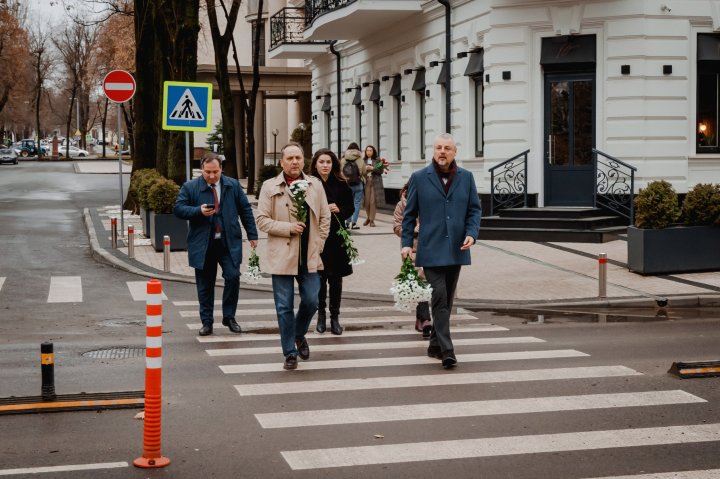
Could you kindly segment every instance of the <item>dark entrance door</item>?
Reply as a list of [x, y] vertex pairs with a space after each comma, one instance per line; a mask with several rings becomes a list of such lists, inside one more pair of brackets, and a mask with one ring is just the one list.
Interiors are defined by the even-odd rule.
[[594, 120], [595, 116], [594, 73], [546, 73], [544, 91], [545, 109], [544, 127], [545, 151], [545, 206], [589, 206], [593, 204], [594, 179], [593, 175], [592, 152], [595, 142], [595, 133]]

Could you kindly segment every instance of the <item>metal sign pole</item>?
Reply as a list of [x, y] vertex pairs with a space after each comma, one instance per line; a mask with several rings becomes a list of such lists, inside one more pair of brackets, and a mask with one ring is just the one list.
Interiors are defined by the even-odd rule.
[[120, 231], [124, 231], [124, 217], [123, 206], [124, 200], [122, 172], [122, 150], [120, 144], [121, 122], [121, 103], [117, 103], [117, 124], [118, 156], [119, 176], [120, 198], [120, 214], [121, 224]]
[[192, 178], [191, 179], [190, 166], [190, 146], [189, 131], [185, 131], [185, 145], [186, 167], [186, 181], [190, 181]]

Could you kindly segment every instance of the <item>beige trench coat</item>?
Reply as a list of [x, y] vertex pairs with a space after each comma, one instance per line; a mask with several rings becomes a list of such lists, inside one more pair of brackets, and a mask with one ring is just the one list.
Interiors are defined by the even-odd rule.
[[[261, 187], [256, 218], [258, 229], [268, 234], [267, 245], [267, 253], [262, 260], [261, 267], [263, 272], [279, 275], [297, 275], [300, 249], [300, 235], [290, 233], [292, 224], [296, 221], [292, 214], [292, 200], [282, 172], [276, 177], [265, 181]], [[309, 208], [309, 239], [307, 257], [308, 272], [316, 272], [324, 268], [320, 256], [329, 232], [331, 215], [321, 181], [303, 173], [303, 178], [310, 182], [306, 194], [306, 202]]]

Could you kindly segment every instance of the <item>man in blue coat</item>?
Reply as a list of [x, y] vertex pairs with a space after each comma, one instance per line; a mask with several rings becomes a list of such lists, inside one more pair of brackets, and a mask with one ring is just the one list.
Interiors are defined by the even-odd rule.
[[239, 294], [240, 265], [242, 260], [242, 234], [238, 218], [241, 220], [252, 248], [256, 248], [258, 235], [251, 206], [238, 180], [221, 175], [221, 159], [215, 154], [209, 154], [201, 159], [202, 176], [187, 182], [183, 185], [176, 201], [174, 212], [177, 217], [189, 220], [188, 245], [189, 265], [195, 269], [196, 282], [202, 326], [199, 332], [200, 336], [210, 335], [213, 331], [213, 322], [214, 290], [217, 273], [217, 265], [220, 264], [225, 283], [223, 293], [222, 307], [223, 315], [222, 324], [228, 327], [231, 332], [240, 334], [241, 328], [236, 321], [235, 316]]
[[447, 369], [454, 367], [457, 363], [450, 334], [450, 315], [461, 267], [471, 264], [470, 249], [475, 243], [479, 233], [481, 209], [473, 175], [467, 170], [457, 167], [455, 160], [457, 151], [455, 139], [449, 133], [444, 133], [435, 138], [433, 160], [431, 164], [412, 175], [408, 186], [407, 201], [402, 224], [402, 245], [401, 254], [403, 258], [411, 255], [413, 248], [413, 234], [418, 216], [420, 225], [415, 262], [416, 267], [423, 267], [425, 275], [432, 288], [431, 308], [434, 323], [427, 352], [428, 356], [442, 360], [442, 366]]

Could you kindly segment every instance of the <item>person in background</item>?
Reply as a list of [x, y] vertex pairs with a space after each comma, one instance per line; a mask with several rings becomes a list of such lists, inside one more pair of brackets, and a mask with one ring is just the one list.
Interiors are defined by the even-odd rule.
[[364, 196], [364, 188], [366, 167], [362, 159], [362, 154], [357, 143], [353, 142], [348, 145], [348, 148], [344, 154], [340, 165], [342, 173], [351, 189], [353, 196], [354, 210], [346, 219], [346, 227], [353, 229], [359, 229], [357, 223]]
[[434, 142], [432, 164], [412, 174], [408, 184], [407, 199], [402, 225], [401, 255], [403, 259], [413, 254], [414, 234], [418, 219], [421, 225], [417, 239], [416, 266], [423, 267], [426, 278], [432, 287], [432, 296], [431, 300], [433, 324], [427, 356], [442, 360], [443, 369], [453, 368], [457, 363], [450, 334], [450, 316], [461, 266], [471, 264], [470, 248], [475, 244], [480, 229], [481, 208], [472, 173], [457, 166], [455, 159], [457, 152], [455, 139], [448, 132], [437, 136]]
[[195, 269], [196, 286], [198, 296], [200, 317], [202, 325], [199, 331], [200, 336], [212, 335], [213, 327], [214, 292], [218, 264], [220, 264], [224, 281], [222, 305], [222, 324], [234, 333], [241, 333], [241, 328], [235, 318], [239, 294], [240, 266], [242, 259], [242, 234], [238, 216], [246, 231], [251, 248], [256, 248], [258, 236], [251, 206], [242, 188], [237, 180], [221, 174], [221, 162], [217, 155], [207, 153], [201, 160], [202, 176], [187, 182], [183, 185], [177, 198], [174, 210], [175, 216], [189, 221], [189, 229], [187, 238], [189, 265]]
[[376, 208], [375, 187], [372, 176], [373, 169], [373, 163], [378, 160], [378, 153], [374, 146], [368, 144], [365, 149], [363, 160], [366, 170], [364, 176], [365, 183], [364, 200], [364, 205], [367, 218], [363, 224], [371, 227], [375, 227]]
[[[263, 260], [263, 270], [272, 275], [272, 285], [283, 355], [285, 359], [283, 368], [287, 370], [296, 369], [298, 364], [297, 356], [306, 361], [310, 356], [310, 349], [305, 336], [317, 308], [320, 283], [319, 271], [324, 267], [320, 256], [330, 228], [330, 212], [320, 179], [302, 173], [304, 165], [304, 154], [301, 146], [295, 142], [282, 147], [280, 162], [282, 169], [279, 175], [263, 182], [259, 196], [256, 220], [258, 228], [268, 234], [267, 245], [268, 254]], [[304, 208], [307, 213], [307, 222], [298, 222], [289, 186], [300, 181], [307, 182]], [[294, 282], [298, 283], [300, 299], [298, 311], [294, 313]]]
[[325, 148], [317, 151], [312, 158], [311, 167], [311, 174], [321, 179], [331, 214], [330, 232], [321, 255], [324, 268], [320, 273], [321, 280], [318, 305], [318, 316], [316, 328], [318, 333], [324, 333], [326, 329], [326, 307], [329, 287], [329, 298], [330, 326], [331, 333], [335, 335], [341, 335], [343, 331], [339, 318], [342, 290], [343, 278], [353, 273], [349, 257], [338, 232], [343, 226], [344, 218], [348, 217], [353, 211], [353, 193], [341, 171], [340, 162], [334, 152]]
[[[416, 320], [415, 327], [416, 331], [421, 332], [423, 339], [429, 339], [432, 331], [432, 326], [429, 305], [427, 301], [419, 302], [416, 308]], [[398, 237], [402, 237], [402, 224], [404, 212], [407, 201], [407, 184], [405, 184], [400, 191], [400, 199], [396, 205], [394, 212], [394, 232]], [[418, 220], [414, 229], [413, 237], [412, 258], [415, 259], [415, 255], [417, 248], [417, 241], [420, 225]], [[424, 273], [421, 267], [419, 271], [420, 276], [424, 278]]]

